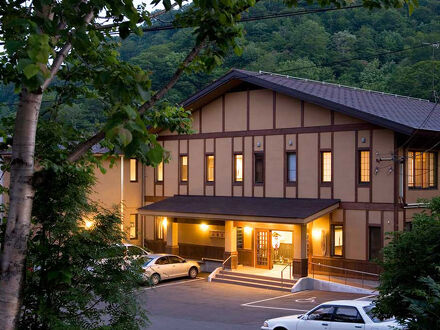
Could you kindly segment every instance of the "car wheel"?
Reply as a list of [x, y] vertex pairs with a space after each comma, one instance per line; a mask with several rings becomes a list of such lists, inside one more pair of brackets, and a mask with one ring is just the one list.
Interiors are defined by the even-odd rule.
[[288, 330], [286, 328], [282, 327], [278, 327], [274, 328], [274, 330]]
[[156, 273], [154, 274], [150, 277], [150, 281], [151, 285], [157, 285], [160, 281], [160, 275]]
[[195, 267], [191, 267], [189, 271], [189, 277], [193, 279], [197, 277], [198, 273], [198, 269]]

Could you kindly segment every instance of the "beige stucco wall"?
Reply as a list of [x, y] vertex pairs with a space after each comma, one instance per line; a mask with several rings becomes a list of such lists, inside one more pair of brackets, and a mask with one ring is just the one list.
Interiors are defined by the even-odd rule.
[[299, 127], [301, 126], [301, 101], [290, 97], [283, 94], [277, 93], [276, 96], [276, 128], [280, 128]]
[[355, 185], [356, 181], [355, 164], [356, 159], [355, 142], [355, 132], [334, 132], [334, 156], [333, 154], [334, 165], [333, 171], [334, 175], [334, 197], [346, 201], [355, 201]]
[[225, 243], [224, 239], [218, 238], [210, 238], [210, 231], [225, 231], [225, 226], [219, 226], [209, 225], [207, 230], [203, 230], [199, 224], [194, 224], [178, 223], [178, 242], [181, 243], [210, 246], [223, 247]]
[[315, 220], [307, 225], [307, 230], [309, 234], [310, 244], [312, 255], [321, 257], [324, 256], [330, 256], [330, 224], [329, 215], [326, 215]]
[[249, 121], [250, 129], [252, 130], [273, 128], [273, 92], [265, 89], [255, 90], [250, 91], [250, 116]]
[[200, 138], [196, 140], [189, 140], [189, 164], [188, 193], [191, 195], [199, 195], [203, 194], [204, 176], [204, 157], [203, 153], [204, 143]]
[[331, 112], [328, 110], [313, 104], [305, 102], [304, 105], [304, 126], [323, 126], [330, 125], [331, 123]]
[[202, 108], [202, 132], [204, 133], [213, 132], [217, 132], [222, 131], [222, 98], [220, 97], [208, 104]]
[[216, 158], [215, 175], [215, 183], [216, 195], [221, 196], [231, 196], [232, 192], [231, 186], [232, 178], [232, 147], [231, 138], [217, 138], [216, 141], [216, 153], [220, 156]]
[[366, 211], [362, 210], [346, 210], [345, 233], [345, 241], [344, 246], [345, 258], [350, 259], [366, 260], [366, 253], [367, 255], [366, 246]]
[[265, 183], [266, 187], [265, 192], [266, 197], [283, 197], [284, 166], [284, 150], [283, 135], [275, 135], [273, 136], [268, 136], [266, 139], [266, 150], [265, 157], [266, 161], [265, 172]]
[[225, 93], [225, 131], [237, 131], [246, 130], [247, 126], [247, 92], [237, 92], [233, 93]]
[[[383, 161], [379, 163], [376, 163], [376, 159], [382, 157], [391, 157], [394, 151], [394, 134], [392, 131], [385, 129], [373, 130], [373, 146], [372, 150], [373, 154], [373, 172], [372, 176], [373, 202], [385, 202], [392, 203], [394, 199], [393, 197], [394, 187], [394, 173], [393, 169], [394, 163], [393, 161]], [[375, 175], [375, 164], [378, 168], [378, 172]]]
[[164, 141], [164, 147], [170, 154], [169, 162], [164, 164], [164, 196], [172, 196], [178, 193], [178, 161], [179, 163], [178, 156], [178, 141]]
[[299, 134], [298, 137], [298, 179], [298, 197], [303, 198], [317, 198], [318, 174], [318, 154], [317, 150], [318, 146], [318, 133], [311, 133], [309, 134]]

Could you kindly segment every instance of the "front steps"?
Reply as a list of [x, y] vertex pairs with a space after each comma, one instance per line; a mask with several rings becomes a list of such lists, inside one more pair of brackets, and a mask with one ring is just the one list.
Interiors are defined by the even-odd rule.
[[280, 278], [236, 272], [221, 270], [212, 277], [211, 281], [215, 282], [240, 285], [244, 286], [251, 287], [274, 290], [286, 292], [290, 292], [292, 287], [296, 282], [296, 280], [284, 279], [282, 284]]

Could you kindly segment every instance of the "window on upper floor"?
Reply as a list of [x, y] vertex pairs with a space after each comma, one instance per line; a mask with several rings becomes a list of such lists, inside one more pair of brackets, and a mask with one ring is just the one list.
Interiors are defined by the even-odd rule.
[[254, 181], [256, 184], [260, 184], [264, 183], [264, 154], [262, 153], [255, 153], [254, 156]]
[[237, 182], [242, 182], [243, 180], [243, 155], [241, 154], [235, 154], [234, 157], [234, 181]]
[[188, 180], [188, 156], [186, 155], [181, 155], [180, 158], [180, 181], [183, 182], [187, 182]]
[[209, 182], [214, 182], [215, 178], [215, 156], [213, 155], [206, 155], [206, 181]]
[[343, 226], [341, 225], [331, 225], [331, 255], [334, 256], [343, 256]]
[[359, 183], [369, 183], [370, 181], [370, 167], [371, 169], [370, 162], [370, 151], [366, 150], [361, 150], [358, 155], [359, 167]]
[[329, 151], [323, 151], [325, 152], [321, 152], [321, 181], [324, 183], [330, 183], [332, 180], [332, 153]]
[[157, 165], [156, 172], [156, 182], [163, 182], [164, 166], [163, 161]]
[[297, 178], [297, 156], [295, 152], [288, 152], [287, 155], [287, 182], [291, 183], [296, 182]]
[[136, 214], [130, 214], [130, 226], [129, 230], [130, 234], [130, 239], [137, 239], [138, 225], [138, 215]]
[[437, 187], [437, 154], [433, 152], [421, 152], [410, 151], [408, 154], [408, 174], [407, 179], [409, 188], [420, 189], [430, 189]]
[[137, 159], [132, 158], [131, 160], [130, 158], [130, 182], [137, 182], [138, 180], [138, 163]]

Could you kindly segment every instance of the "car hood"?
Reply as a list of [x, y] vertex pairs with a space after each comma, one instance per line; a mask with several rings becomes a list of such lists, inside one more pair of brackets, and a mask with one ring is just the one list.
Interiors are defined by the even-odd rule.
[[299, 315], [294, 315], [286, 316], [277, 318], [269, 319], [268, 321], [270, 325], [273, 322], [283, 321], [288, 320], [297, 319], [301, 316], [303, 315], [301, 314], [297, 314]]

